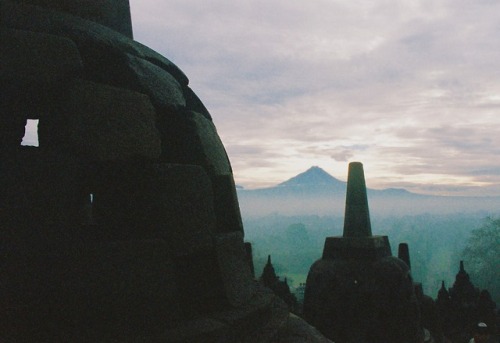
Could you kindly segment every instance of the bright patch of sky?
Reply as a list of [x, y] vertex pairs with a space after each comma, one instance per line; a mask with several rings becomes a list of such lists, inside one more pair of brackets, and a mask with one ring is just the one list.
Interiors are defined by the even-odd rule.
[[[190, 84], [210, 111], [231, 161], [237, 185], [252, 188], [276, 185], [316, 164], [342, 181], [346, 179], [348, 161], [363, 161], [368, 186], [374, 188], [405, 188], [413, 192], [453, 195], [500, 195], [500, 45], [497, 38], [500, 28], [500, 2], [491, 0], [366, 0], [266, 1], [192, 0], [176, 1], [154, 0], [130, 0], [135, 39], [158, 51], [179, 66], [190, 79]], [[37, 127], [30, 123], [24, 144], [36, 144], [30, 140]]]

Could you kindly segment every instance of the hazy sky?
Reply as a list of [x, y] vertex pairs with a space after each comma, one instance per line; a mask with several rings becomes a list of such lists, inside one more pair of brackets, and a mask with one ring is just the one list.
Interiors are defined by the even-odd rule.
[[230, 158], [237, 184], [250, 188], [274, 185], [316, 165], [345, 181], [348, 161], [363, 161], [368, 185], [373, 188], [402, 187], [415, 192], [469, 195], [500, 195], [500, 38], [500, 2], [496, 0], [265, 0], [181, 0], [130, 0], [135, 39], [151, 47], [177, 64], [189, 76], [191, 86], [210, 111]]
[[135, 39], [162, 53], [180, 67], [190, 79], [191, 86], [209, 109], [230, 157], [237, 183], [246, 187], [259, 187], [276, 184], [317, 164], [335, 177], [346, 180], [348, 161], [363, 161], [368, 185], [375, 188], [403, 187], [411, 191], [446, 194], [500, 195], [500, 38], [500, 2], [495, 0], [428, 0], [418, 1], [396, 0], [251, 0], [245, 1], [223, 0], [131, 0]]

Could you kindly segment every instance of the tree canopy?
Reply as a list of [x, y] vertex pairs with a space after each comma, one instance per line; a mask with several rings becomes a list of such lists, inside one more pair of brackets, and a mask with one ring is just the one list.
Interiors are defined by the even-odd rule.
[[500, 300], [500, 218], [495, 219], [491, 218], [487, 218], [483, 226], [472, 231], [467, 243], [467, 245], [463, 252], [464, 259], [467, 263], [467, 269], [471, 277], [471, 281], [477, 286], [482, 289], [487, 289], [493, 298], [498, 304]]

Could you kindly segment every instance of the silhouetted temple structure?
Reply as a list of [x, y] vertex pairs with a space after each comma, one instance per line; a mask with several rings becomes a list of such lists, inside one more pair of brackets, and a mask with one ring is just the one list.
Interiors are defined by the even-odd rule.
[[271, 262], [271, 255], [268, 255], [268, 259], [261, 276], [260, 281], [264, 286], [269, 288], [288, 305], [289, 310], [293, 312], [297, 314], [298, 304], [297, 300], [294, 294], [292, 294], [286, 278], [282, 282], [277, 275], [273, 266]]
[[307, 280], [304, 301], [304, 318], [336, 343], [383, 343], [421, 342], [422, 334], [420, 326], [418, 305], [409, 268], [401, 259], [392, 256], [388, 236], [372, 236], [371, 227], [363, 168], [362, 163], [352, 162], [349, 167], [343, 237], [326, 237], [322, 258], [312, 265]]
[[[188, 78], [169, 60], [132, 39], [132, 29], [128, 0], [0, 0], [0, 336], [0, 341], [11, 342], [288, 342], [295, 336], [311, 342], [328, 342], [318, 332], [297, 317], [290, 315], [284, 302], [253, 279], [251, 268], [250, 248], [244, 246], [242, 223], [230, 164], [209, 112], [188, 85]], [[38, 119], [39, 147], [21, 147], [27, 119]]]
[[468, 343], [471, 336], [472, 337], [479, 322], [486, 323], [490, 334], [497, 335], [497, 325], [498, 315], [496, 312], [496, 305], [487, 290], [480, 290], [473, 285], [468, 274], [465, 269], [463, 261], [460, 261], [460, 266], [453, 285], [448, 291], [443, 280], [436, 302], [443, 325], [444, 335], [454, 342], [461, 343], [463, 342]]

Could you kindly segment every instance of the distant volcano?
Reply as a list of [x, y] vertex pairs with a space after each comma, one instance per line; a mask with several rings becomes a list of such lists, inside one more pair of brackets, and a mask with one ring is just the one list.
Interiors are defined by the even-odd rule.
[[[266, 188], [246, 190], [241, 187], [237, 188], [240, 207], [244, 215], [259, 215], [273, 213], [279, 213], [292, 215], [297, 214], [332, 214], [343, 215], [345, 204], [345, 198], [347, 183], [337, 179], [319, 167], [313, 166], [307, 170], [275, 186]], [[500, 197], [452, 197], [415, 194], [403, 189], [390, 188], [381, 190], [367, 189], [370, 212], [377, 214], [392, 214], [439, 213], [462, 212], [497, 209], [500, 204]], [[366, 178], [369, 179], [369, 172]]]
[[325, 171], [321, 168], [317, 166], [313, 166], [306, 171], [295, 176], [277, 185], [277, 187], [312, 187], [316, 188], [325, 187], [338, 189], [340, 191], [345, 191], [346, 187], [346, 182], [341, 181], [332, 176]]

